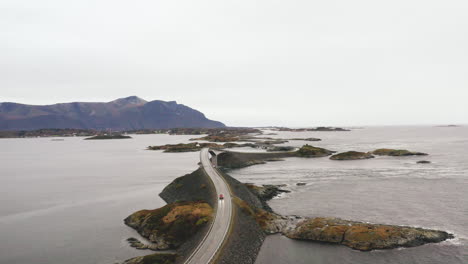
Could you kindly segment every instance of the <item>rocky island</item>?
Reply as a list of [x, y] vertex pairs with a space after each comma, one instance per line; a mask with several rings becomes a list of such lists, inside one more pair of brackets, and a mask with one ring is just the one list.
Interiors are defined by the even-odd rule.
[[437, 243], [454, 237], [452, 235], [443, 231], [425, 229], [402, 226], [373, 224], [351, 221], [335, 218], [315, 217], [317, 218], [308, 218], [300, 220], [293, 228], [287, 228], [283, 230], [283, 234], [288, 237], [294, 239], [307, 240], [332, 243], [344, 245], [357, 250], [366, 251], [377, 249], [390, 249], [400, 247], [412, 247], [422, 245], [428, 243]]
[[91, 137], [83, 139], [86, 140], [100, 140], [117, 139], [131, 139], [132, 137], [124, 135], [118, 134], [112, 134], [110, 135], [104, 134], [102, 135], [98, 135]]
[[372, 154], [382, 156], [416, 156], [429, 155], [426, 153], [418, 152], [414, 152], [403, 149], [388, 149], [384, 148], [382, 149], [378, 149], [373, 151]]
[[371, 154], [367, 152], [347, 151], [349, 152], [345, 152], [337, 154], [336, 154], [330, 157], [331, 160], [351, 160], [368, 159], [373, 158], [375, 157]]

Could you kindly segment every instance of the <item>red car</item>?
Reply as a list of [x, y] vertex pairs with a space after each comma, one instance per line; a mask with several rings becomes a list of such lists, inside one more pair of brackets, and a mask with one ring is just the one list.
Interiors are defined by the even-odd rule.
[[222, 194], [220, 194], [219, 197], [220, 200], [223, 200], [224, 199], [224, 195]]

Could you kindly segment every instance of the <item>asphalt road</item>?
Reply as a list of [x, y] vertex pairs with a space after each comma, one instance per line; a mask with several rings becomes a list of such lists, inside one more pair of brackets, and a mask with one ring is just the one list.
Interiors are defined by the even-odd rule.
[[214, 220], [208, 232], [204, 238], [188, 259], [186, 260], [185, 264], [207, 264], [211, 262], [218, 251], [221, 247], [223, 242], [227, 237], [230, 224], [232, 220], [232, 203], [229, 188], [226, 183], [213, 167], [209, 159], [210, 156], [207, 148], [203, 148], [200, 153], [200, 158], [203, 168], [214, 184], [217, 195], [222, 194], [224, 195], [224, 199], [218, 201]]

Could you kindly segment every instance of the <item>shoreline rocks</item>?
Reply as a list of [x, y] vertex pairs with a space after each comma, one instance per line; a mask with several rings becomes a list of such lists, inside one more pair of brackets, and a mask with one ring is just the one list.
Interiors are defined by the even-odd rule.
[[321, 139], [317, 138], [293, 138], [289, 140], [304, 141], [321, 141]]
[[289, 193], [292, 191], [281, 189], [284, 185], [265, 185], [259, 186], [252, 184], [247, 183], [244, 185], [257, 196], [260, 200], [267, 201], [272, 199], [277, 196], [278, 196], [282, 193]]

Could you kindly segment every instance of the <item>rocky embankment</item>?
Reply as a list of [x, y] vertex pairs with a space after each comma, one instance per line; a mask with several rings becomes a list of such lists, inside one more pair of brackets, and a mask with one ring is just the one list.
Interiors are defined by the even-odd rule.
[[291, 191], [283, 189], [280, 189], [286, 185], [266, 185], [258, 186], [253, 184], [247, 183], [245, 183], [245, 185], [252, 193], [258, 197], [262, 204], [262, 209], [264, 209], [268, 211], [273, 212], [273, 211], [267, 203], [267, 201], [268, 201], [277, 196], [278, 196], [283, 193], [288, 193]]
[[374, 156], [370, 153], [366, 152], [348, 151], [349, 152], [345, 152], [333, 155], [329, 158], [332, 160], [352, 160], [367, 159], [374, 158]]

